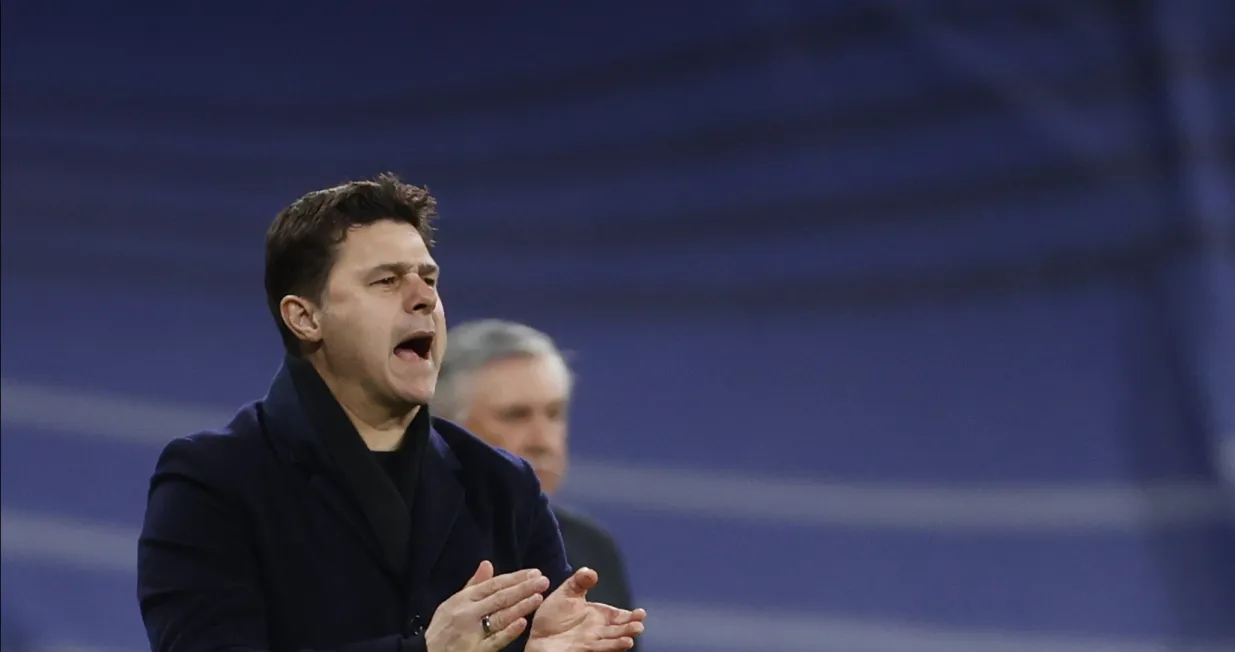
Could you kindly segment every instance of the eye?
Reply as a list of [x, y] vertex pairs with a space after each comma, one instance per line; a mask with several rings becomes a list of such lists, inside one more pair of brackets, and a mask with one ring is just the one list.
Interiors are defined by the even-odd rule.
[[373, 285], [381, 285], [388, 286], [392, 285], [396, 283], [398, 279], [394, 276], [388, 276], [380, 279], [374, 282]]
[[528, 420], [532, 415], [532, 410], [526, 406], [513, 406], [500, 411], [498, 416], [501, 421], [509, 423], [514, 423]]
[[436, 287], [438, 283], [438, 279], [434, 277], [424, 277], [424, 282], [431, 287]]

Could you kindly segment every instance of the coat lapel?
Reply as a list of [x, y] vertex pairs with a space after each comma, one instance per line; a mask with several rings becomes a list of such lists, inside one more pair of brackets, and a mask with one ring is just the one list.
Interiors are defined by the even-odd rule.
[[375, 536], [383, 565], [399, 580], [406, 579], [411, 526], [410, 511], [402, 497], [357, 434], [353, 440], [349, 442], [341, 437], [328, 438], [328, 448], [338, 470], [336, 482], [342, 485], [355, 500], [369, 528]]
[[413, 561], [413, 585], [423, 586], [429, 579], [448, 540], [452, 546], [463, 543], [457, 535], [456, 522], [464, 502], [465, 493], [459, 477], [461, 466], [446, 442], [437, 432], [431, 430], [424, 456], [416, 494], [423, 497], [433, 497], [428, 500], [422, 499], [415, 502], [413, 510], [413, 526], [415, 534], [412, 551]]
[[365, 516], [356, 503], [339, 490], [339, 482], [314, 469], [309, 469], [309, 486], [316, 496], [321, 499], [336, 516], [345, 522], [349, 531], [353, 532], [375, 557], [380, 561], [382, 557], [381, 547]]
[[[400, 492], [377, 462], [326, 385], [307, 361], [289, 357], [275, 380], [265, 401], [268, 425], [273, 435], [296, 444], [297, 461], [310, 469], [309, 485], [351, 529], [357, 531], [367, 548], [396, 580], [401, 582], [407, 580], [413, 516]], [[423, 409], [404, 439], [405, 461], [412, 466], [407, 476], [415, 478], [428, 437], [428, 413]]]

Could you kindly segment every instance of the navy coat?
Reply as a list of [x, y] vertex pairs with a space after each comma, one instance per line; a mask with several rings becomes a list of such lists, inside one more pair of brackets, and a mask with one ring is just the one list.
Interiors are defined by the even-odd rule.
[[[164, 448], [153, 474], [138, 552], [138, 594], [142, 616], [154, 652], [261, 651], [424, 652], [423, 631], [437, 606], [463, 587], [483, 559], [492, 561], [498, 573], [538, 567], [556, 589], [570, 574], [557, 522], [528, 463], [487, 445], [458, 426], [421, 411], [404, 440], [407, 486], [397, 488], [370, 453], [320, 377], [307, 362], [288, 357], [265, 398], [242, 408], [227, 427], [176, 439]], [[522, 650], [526, 635], [507, 649]]]

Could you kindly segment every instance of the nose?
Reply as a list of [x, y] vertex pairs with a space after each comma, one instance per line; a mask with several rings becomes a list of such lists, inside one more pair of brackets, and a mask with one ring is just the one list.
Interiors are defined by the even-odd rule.
[[404, 286], [408, 288], [405, 298], [405, 309], [410, 313], [430, 314], [436, 309], [438, 301], [438, 294], [435, 286], [422, 278], [416, 278]]
[[561, 424], [542, 416], [528, 430], [526, 437], [526, 448], [533, 454], [537, 456], [561, 456], [565, 438]]

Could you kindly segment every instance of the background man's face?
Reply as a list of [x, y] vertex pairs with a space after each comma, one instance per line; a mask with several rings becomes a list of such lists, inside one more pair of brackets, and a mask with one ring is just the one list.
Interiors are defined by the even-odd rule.
[[470, 401], [464, 426], [492, 445], [503, 448], [528, 460], [536, 471], [545, 492], [551, 495], [559, 488], [567, 466], [567, 414], [569, 401], [570, 381], [564, 363], [556, 357], [528, 356], [495, 361], [475, 372], [469, 380]]

